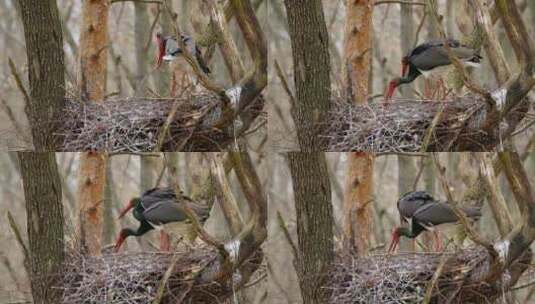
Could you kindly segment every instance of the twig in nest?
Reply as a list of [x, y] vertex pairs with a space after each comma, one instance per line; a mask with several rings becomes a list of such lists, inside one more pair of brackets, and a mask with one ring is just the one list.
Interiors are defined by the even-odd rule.
[[426, 290], [425, 296], [423, 302], [425, 304], [429, 304], [433, 293], [433, 289], [434, 289], [439, 277], [440, 277], [442, 273], [448, 257], [447, 255], [443, 253], [439, 264], [434, 274], [433, 275], [432, 279], [429, 283]]
[[156, 304], [160, 304], [161, 300], [163, 297], [166, 288], [167, 282], [172, 274], [176, 264], [178, 260], [179, 255], [178, 254], [174, 254], [170, 264], [161, 281], [155, 298], [153, 302], [151, 303]]
[[438, 111], [432, 121], [431, 125], [428, 129], [428, 131], [425, 137], [422, 145], [420, 151], [423, 152], [427, 151], [429, 144], [434, 133], [438, 123], [440, 120], [445, 107], [445, 103], [441, 103], [440, 107]]

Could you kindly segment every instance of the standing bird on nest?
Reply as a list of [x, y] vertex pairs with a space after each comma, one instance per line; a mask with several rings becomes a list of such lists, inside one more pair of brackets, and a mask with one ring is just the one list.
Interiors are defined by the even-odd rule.
[[[156, 33], [156, 38], [158, 47], [157, 60], [157, 69], [161, 66], [163, 60], [168, 61], [174, 60], [180, 56], [183, 52], [178, 43], [175, 39], [169, 36], [165, 37], [160, 33]], [[195, 43], [192, 37], [184, 35], [181, 35], [181, 38], [187, 49], [190, 54], [195, 57], [200, 67], [205, 74], [209, 74], [211, 71], [207, 66], [203, 58], [200, 50]]]
[[[385, 100], [391, 99], [396, 88], [401, 85], [413, 82], [419, 76], [423, 74], [426, 78], [431, 72], [435, 72], [438, 67], [449, 66], [452, 62], [448, 56], [448, 52], [443, 41], [430, 41], [421, 44], [409, 52], [402, 60], [402, 77], [395, 78], [390, 81], [385, 96]], [[462, 44], [457, 40], [448, 38], [447, 42], [453, 55], [459, 59], [464, 64], [470, 66], [478, 67], [482, 58], [478, 53], [478, 51], [466, 45]]]
[[[422, 232], [426, 230], [434, 231], [436, 226], [447, 223], [455, 223], [459, 220], [449, 203], [436, 201], [431, 195], [424, 191], [408, 192], [400, 198], [397, 203], [397, 207], [402, 219], [410, 224], [410, 228], [404, 227], [398, 227], [393, 230], [392, 235], [392, 240], [388, 250], [389, 253], [393, 253], [399, 242], [400, 236], [404, 236], [408, 238], [414, 239]], [[476, 207], [462, 207], [458, 208], [470, 219], [477, 220], [481, 215], [480, 209]]]
[[170, 243], [168, 233], [177, 234], [191, 242], [196, 238], [196, 232], [190, 220], [185, 213], [183, 206], [187, 205], [196, 215], [202, 225], [209, 216], [209, 208], [193, 202], [189, 197], [183, 195], [181, 191], [178, 198], [172, 188], [153, 188], [143, 193], [140, 197], [136, 197], [130, 200], [128, 204], [120, 213], [119, 218], [121, 218], [132, 208], [135, 219], [139, 221], [140, 225], [136, 231], [130, 228], [125, 228], [120, 231], [115, 247], [115, 253], [119, 250], [126, 238], [130, 236], [141, 236], [153, 229], [160, 230], [160, 249], [164, 251], [169, 251], [170, 247]]

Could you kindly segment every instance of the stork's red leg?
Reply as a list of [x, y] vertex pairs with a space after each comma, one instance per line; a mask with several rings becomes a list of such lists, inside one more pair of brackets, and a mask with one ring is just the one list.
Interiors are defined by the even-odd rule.
[[169, 235], [165, 232], [162, 229], [160, 232], [160, 250], [163, 251], [170, 251], [170, 244]]
[[435, 251], [442, 251], [443, 247], [442, 241], [440, 237], [440, 236], [436, 230], [433, 231], [435, 247]]

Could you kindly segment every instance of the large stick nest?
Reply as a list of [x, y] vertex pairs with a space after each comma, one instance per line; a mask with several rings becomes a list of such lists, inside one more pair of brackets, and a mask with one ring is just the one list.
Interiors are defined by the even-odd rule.
[[492, 259], [486, 250], [481, 247], [474, 247], [462, 251], [442, 253], [403, 253], [395, 255], [374, 255], [367, 257], [357, 257], [347, 254], [343, 254], [338, 257], [333, 270], [329, 275], [329, 283], [327, 287], [331, 293], [331, 303], [343, 304], [372, 303], [396, 304], [405, 303], [421, 303], [440, 263], [444, 261], [444, 265], [436, 282], [430, 299], [432, 303], [472, 303], [491, 299], [508, 290], [515, 285], [521, 274], [527, 267], [524, 263], [530, 263], [531, 253], [525, 254], [523, 259], [512, 267], [522, 267], [522, 272], [512, 268], [504, 273], [495, 283], [491, 284], [481, 281], [489, 272]]
[[[222, 303], [240, 288], [245, 282], [238, 272], [225, 281], [213, 281], [214, 275], [220, 268], [220, 256], [216, 250], [206, 245], [202, 245], [192, 250], [186, 250], [171, 252], [146, 252], [115, 254], [109, 254], [98, 257], [93, 257], [76, 254], [67, 258], [64, 266], [61, 283], [59, 287], [63, 292], [63, 303], [69, 304], [73, 303], [96, 304], [104, 303], [113, 304], [144, 304], [153, 302], [161, 285], [165, 274], [176, 260], [169, 277], [164, 286], [163, 296], [160, 303]], [[252, 257], [241, 266], [257, 269], [259, 261]], [[257, 270], [254, 275], [258, 275], [261, 270]]]
[[[499, 139], [497, 133], [504, 132], [504, 128], [510, 126], [503, 126], [496, 120], [493, 126], [496, 132], [488, 134], [482, 130], [486, 121], [488, 114], [487, 106], [481, 99], [472, 97], [458, 97], [454, 99], [445, 101], [411, 100], [398, 99], [385, 103], [373, 103], [365, 105], [357, 105], [338, 101], [333, 103], [333, 108], [330, 114], [324, 135], [326, 149], [330, 151], [362, 151], [385, 152], [415, 152], [424, 150], [429, 151], [476, 150], [486, 149], [490, 146], [494, 146]], [[525, 107], [514, 111], [525, 111]], [[427, 137], [427, 147], [422, 147], [426, 144]]]
[[250, 124], [262, 111], [264, 101], [262, 97], [257, 98], [243, 111], [249, 121], [243, 122], [238, 119], [232, 120], [222, 125], [213, 126], [222, 120], [224, 113], [221, 99], [213, 94], [206, 93], [178, 99], [146, 99], [108, 100], [101, 103], [67, 100], [60, 127], [57, 133], [58, 139], [58, 150], [65, 151], [81, 151], [136, 152], [154, 151], [157, 147], [159, 137], [165, 123], [176, 101], [178, 107], [174, 118], [171, 122], [161, 146], [161, 151], [219, 151], [232, 142], [248, 128]]

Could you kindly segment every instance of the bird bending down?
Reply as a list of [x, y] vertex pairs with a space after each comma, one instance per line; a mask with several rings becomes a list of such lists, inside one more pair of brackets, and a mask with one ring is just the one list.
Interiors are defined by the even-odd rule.
[[[161, 66], [163, 60], [168, 61], [174, 60], [180, 56], [183, 52], [178, 43], [175, 39], [169, 36], [165, 37], [160, 33], [156, 33], [156, 38], [158, 47], [157, 60], [157, 69]], [[188, 52], [193, 56], [194, 56], [203, 72], [207, 74], [211, 72], [207, 66], [203, 58], [200, 50], [195, 43], [192, 37], [184, 35], [181, 35], [181, 38], [187, 48]]]
[[191, 243], [196, 237], [196, 232], [192, 224], [184, 211], [184, 203], [194, 211], [200, 222], [204, 223], [209, 214], [209, 208], [195, 203], [188, 197], [183, 195], [182, 191], [177, 198], [172, 188], [153, 188], [143, 193], [140, 197], [136, 197], [130, 200], [126, 207], [120, 213], [119, 218], [121, 218], [131, 209], [133, 209], [134, 218], [140, 222], [138, 229], [125, 228], [121, 230], [117, 239], [115, 247], [117, 253], [128, 236], [141, 236], [153, 229], [160, 230], [160, 249], [164, 251], [169, 251], [170, 247], [169, 237], [166, 232], [185, 238]]
[[[422, 232], [426, 230], [433, 231], [435, 226], [447, 223], [454, 223], [458, 222], [458, 218], [452, 209], [449, 203], [436, 201], [431, 195], [423, 191], [418, 191], [414, 192], [409, 192], [404, 195], [398, 200], [397, 205], [398, 210], [403, 220], [410, 223], [410, 228], [404, 227], [398, 227], [393, 230], [392, 235], [392, 239], [388, 251], [389, 253], [394, 252], [399, 242], [401, 236], [413, 239], [417, 237]], [[481, 215], [480, 209], [475, 207], [461, 207], [460, 209], [469, 219], [477, 220]]]
[[[392, 97], [396, 88], [401, 85], [413, 82], [418, 77], [421, 75], [427, 76], [438, 67], [446, 66], [452, 64], [445, 46], [444, 41], [430, 41], [421, 44], [409, 52], [402, 60], [402, 77], [395, 78], [389, 82], [385, 96], [385, 101], [390, 100]], [[478, 67], [482, 58], [478, 53], [478, 51], [466, 45], [462, 44], [457, 40], [448, 38], [447, 42], [453, 55], [459, 59], [464, 65]]]

